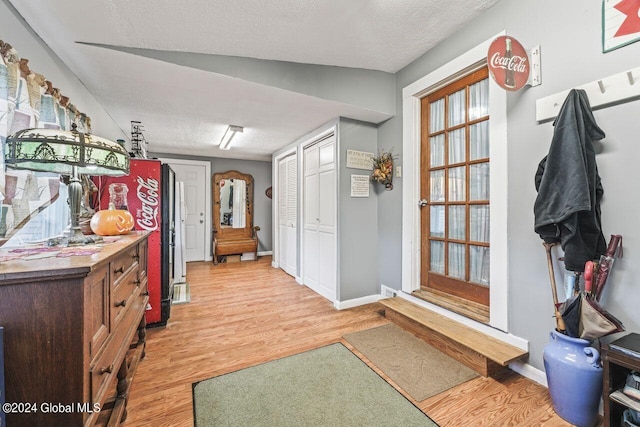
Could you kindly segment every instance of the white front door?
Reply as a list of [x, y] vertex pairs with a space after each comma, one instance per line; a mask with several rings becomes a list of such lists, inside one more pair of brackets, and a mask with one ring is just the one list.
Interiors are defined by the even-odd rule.
[[185, 254], [186, 262], [208, 260], [207, 250], [210, 246], [210, 200], [208, 186], [210, 181], [209, 162], [204, 162], [174, 159], [163, 159], [163, 163], [168, 163], [176, 174], [176, 180], [184, 182], [184, 202], [186, 206], [185, 231]]
[[336, 197], [335, 136], [331, 135], [318, 143], [304, 149], [303, 163], [304, 171], [303, 240], [303, 283], [332, 302], [336, 300], [337, 291], [336, 250]]

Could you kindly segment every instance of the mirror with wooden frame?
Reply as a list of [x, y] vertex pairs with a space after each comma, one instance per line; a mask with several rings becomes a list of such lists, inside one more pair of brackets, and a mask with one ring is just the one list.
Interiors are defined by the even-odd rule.
[[258, 241], [257, 232], [260, 228], [253, 226], [253, 177], [249, 174], [244, 174], [234, 170], [225, 172], [213, 174], [213, 225], [214, 233], [213, 246], [214, 264], [218, 263], [221, 257], [228, 255], [241, 254], [247, 252], [254, 252], [256, 261]]

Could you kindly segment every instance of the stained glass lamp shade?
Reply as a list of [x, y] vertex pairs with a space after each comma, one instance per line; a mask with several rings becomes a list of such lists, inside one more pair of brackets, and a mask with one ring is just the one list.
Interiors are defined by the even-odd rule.
[[86, 238], [80, 230], [79, 222], [82, 187], [78, 174], [117, 176], [128, 175], [130, 159], [124, 147], [115, 142], [97, 136], [75, 131], [75, 125], [73, 131], [66, 131], [54, 129], [27, 129], [19, 131], [8, 137], [5, 143], [5, 163], [9, 168], [58, 173], [71, 176], [69, 187], [69, 201], [71, 221], [71, 230], [66, 243], [70, 245], [86, 243]]

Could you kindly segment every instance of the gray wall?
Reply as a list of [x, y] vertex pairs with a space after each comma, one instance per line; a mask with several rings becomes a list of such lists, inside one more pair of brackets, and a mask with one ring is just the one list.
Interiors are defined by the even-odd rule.
[[[601, 2], [534, 0], [509, 1], [503, 0], [479, 18], [402, 70], [397, 75], [397, 116], [379, 127], [378, 146], [401, 154], [402, 128], [401, 89], [503, 30], [517, 39], [526, 47], [541, 45], [542, 71], [542, 85], [508, 94], [508, 168], [509, 180], [508, 209], [509, 273], [509, 329], [511, 333], [530, 341], [530, 365], [543, 370], [542, 351], [555, 324], [545, 254], [540, 238], [533, 231], [533, 205], [536, 195], [533, 180], [538, 162], [547, 153], [553, 130], [551, 122], [539, 124], [535, 121], [535, 100], [548, 95], [637, 67], [640, 56], [640, 42], [603, 54], [601, 44]], [[602, 208], [603, 228], [607, 241], [610, 234], [622, 234], [625, 248], [624, 258], [617, 261], [602, 300], [604, 307], [621, 320], [629, 331], [638, 331], [640, 327], [640, 292], [636, 283], [640, 273], [640, 256], [636, 250], [640, 243], [640, 232], [637, 226], [637, 210], [640, 206], [640, 193], [637, 188], [640, 176], [637, 160], [640, 156], [640, 144], [636, 144], [640, 130], [639, 124], [640, 102], [635, 101], [595, 111], [595, 118], [607, 134], [597, 161], [605, 192]], [[401, 277], [400, 253], [401, 225], [401, 190], [380, 194], [378, 207], [379, 235], [380, 271], [381, 282], [399, 289]], [[395, 188], [400, 189], [400, 179]]]
[[61, 90], [62, 94], [69, 97], [72, 103], [77, 106], [79, 110], [91, 117], [93, 131], [96, 135], [113, 140], [128, 136], [116, 124], [84, 86], [71, 71], [30, 28], [13, 8], [7, 0], [0, 0], [0, 27], [2, 31], [0, 38], [14, 47], [20, 57], [29, 59], [29, 67], [34, 71], [43, 75]]
[[377, 152], [377, 130], [374, 125], [347, 119], [340, 119], [338, 127], [339, 142], [338, 146], [339, 174], [340, 180], [339, 184], [338, 205], [339, 213], [338, 258], [340, 275], [338, 300], [342, 301], [379, 294], [378, 261], [378, 240], [377, 236], [378, 218], [377, 209], [378, 199], [376, 190], [380, 190], [380, 185], [370, 183], [370, 198], [351, 198], [351, 175], [369, 175], [371, 171], [346, 168], [346, 149], [369, 152]]
[[254, 179], [254, 215], [253, 222], [255, 226], [260, 226], [261, 229], [258, 234], [259, 240], [259, 246], [258, 251], [272, 251], [272, 200], [268, 198], [265, 194], [266, 189], [272, 186], [272, 166], [270, 161], [258, 161], [227, 159], [208, 157], [203, 157], [158, 153], [148, 153], [152, 157], [207, 161], [211, 164], [211, 180], [214, 173], [225, 172], [231, 170], [236, 170], [240, 172], [252, 175]]

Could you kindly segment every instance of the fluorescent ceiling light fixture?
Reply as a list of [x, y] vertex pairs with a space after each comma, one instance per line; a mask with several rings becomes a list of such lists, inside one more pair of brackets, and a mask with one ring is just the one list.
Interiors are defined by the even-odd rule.
[[220, 149], [225, 150], [230, 150], [231, 142], [236, 133], [243, 133], [243, 127], [239, 126], [230, 125], [227, 129], [220, 143]]

